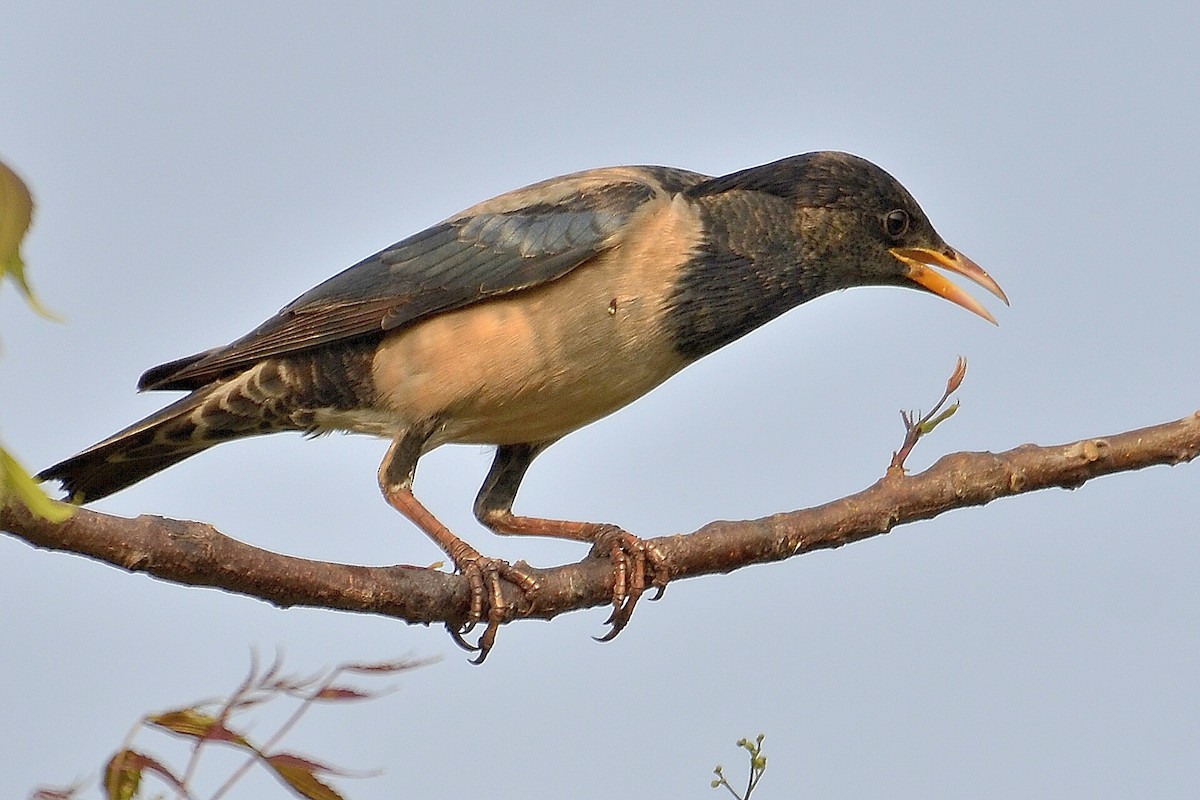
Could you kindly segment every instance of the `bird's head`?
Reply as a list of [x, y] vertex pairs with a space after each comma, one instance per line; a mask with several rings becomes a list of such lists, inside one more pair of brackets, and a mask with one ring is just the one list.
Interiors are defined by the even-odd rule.
[[910, 193], [887, 172], [865, 159], [842, 152], [818, 152], [795, 156], [714, 180], [714, 188], [741, 189], [764, 192], [792, 202], [800, 249], [798, 271], [805, 298], [856, 286], [905, 286], [931, 292], [995, 323], [995, 319], [983, 305], [941, 273], [950, 272], [974, 281], [1008, 304], [1000, 286], [979, 266], [945, 242]]
[[980, 285], [1007, 304], [1008, 300], [1000, 286], [977, 264], [944, 241], [909, 192], [887, 172], [867, 160], [844, 153], [824, 152], [802, 156], [804, 177], [796, 185], [797, 217], [809, 246], [821, 251], [814, 263], [821, 263], [822, 278], [837, 288], [867, 285], [905, 286], [931, 292], [970, 311], [995, 324], [995, 317], [979, 302], [942, 273], [954, 273]]

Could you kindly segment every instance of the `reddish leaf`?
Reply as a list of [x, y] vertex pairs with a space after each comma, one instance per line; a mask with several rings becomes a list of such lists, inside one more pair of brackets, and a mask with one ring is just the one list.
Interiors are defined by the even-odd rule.
[[329, 775], [350, 776], [354, 774], [350, 772], [321, 763], [293, 753], [282, 752], [263, 757], [271, 766], [293, 766], [299, 768], [306, 769], [315, 773], [320, 773]]
[[191, 708], [186, 708], [167, 712], [146, 719], [147, 723], [158, 726], [175, 733], [204, 740], [227, 741], [250, 749], [255, 750], [248, 740], [227, 728], [220, 719]]
[[388, 674], [407, 670], [433, 663], [436, 659], [428, 658], [426, 659], [402, 659], [391, 662], [365, 663], [359, 664], [354, 663], [341, 665], [336, 671], [340, 672], [373, 673], [381, 673]]
[[316, 772], [336, 772], [330, 768], [291, 754], [278, 754], [264, 759], [280, 779], [302, 797], [308, 800], [345, 800], [340, 794], [316, 777]]
[[371, 693], [351, 688], [330, 686], [323, 689], [316, 693], [313, 697], [318, 700], [335, 701], [369, 699], [376, 697], [378, 693]]
[[58, 788], [53, 788], [43, 787], [38, 789], [30, 796], [30, 800], [75, 800], [76, 796], [82, 785], [77, 783], [68, 787]]
[[948, 381], [946, 393], [947, 395], [951, 394], [961, 386], [962, 382], [965, 377], [967, 368], [967, 361], [965, 357], [959, 355], [955, 369]]

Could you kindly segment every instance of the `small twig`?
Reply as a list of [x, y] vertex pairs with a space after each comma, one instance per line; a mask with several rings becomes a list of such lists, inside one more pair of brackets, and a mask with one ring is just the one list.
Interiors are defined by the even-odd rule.
[[749, 800], [765, 771], [768, 759], [762, 754], [762, 745], [765, 735], [760, 733], [753, 742], [744, 738], [737, 741], [737, 746], [747, 751], [750, 757], [749, 774], [746, 788], [743, 794], [740, 794], [733, 789], [724, 775], [722, 766], [718, 765], [713, 772], [717, 777], [711, 781], [710, 786], [715, 789], [722, 786], [738, 800]]
[[[152, 756], [134, 748], [130, 736], [106, 768], [105, 785], [111, 797], [134, 797], [145, 775], [152, 774], [174, 788], [176, 797], [193, 800], [192, 783], [204, 744], [215, 741], [236, 747], [249, 754], [247, 760], [232, 772], [218, 789], [208, 797], [212, 800], [222, 797], [255, 765], [261, 765], [301, 797], [325, 800], [338, 800], [342, 796], [323, 781], [324, 776], [363, 777], [371, 773], [353, 773], [289, 752], [275, 750], [283, 738], [293, 729], [303, 715], [318, 702], [343, 702], [377, 697], [381, 693], [336, 683], [345, 674], [380, 676], [406, 670], [427, 662], [409, 659], [377, 663], [345, 663], [309, 676], [281, 675], [282, 661], [279, 656], [263, 671], [254, 655], [248, 675], [228, 698], [200, 703], [142, 717], [136, 729], [170, 733], [192, 741], [192, 752], [182, 776]], [[298, 699], [298, 707], [264, 744], [257, 745], [231, 724], [235, 716], [279, 698]]]
[[966, 373], [967, 361], [965, 357], [959, 356], [954, 371], [948, 380], [945, 391], [929, 413], [921, 416], [919, 411], [910, 412], [900, 411], [906, 432], [905, 438], [900, 449], [893, 454], [888, 470], [888, 475], [903, 474], [905, 461], [921, 437], [929, 433], [937, 426], [955, 413], [960, 404], [956, 401], [943, 411], [942, 408], [949, 398], [961, 385]]

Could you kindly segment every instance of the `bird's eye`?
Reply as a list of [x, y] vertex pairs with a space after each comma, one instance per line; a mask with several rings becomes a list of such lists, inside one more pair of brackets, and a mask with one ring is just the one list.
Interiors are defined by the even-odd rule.
[[888, 213], [883, 220], [884, 228], [887, 236], [893, 239], [899, 239], [907, 231], [910, 221], [909, 213], [901, 209], [896, 209]]

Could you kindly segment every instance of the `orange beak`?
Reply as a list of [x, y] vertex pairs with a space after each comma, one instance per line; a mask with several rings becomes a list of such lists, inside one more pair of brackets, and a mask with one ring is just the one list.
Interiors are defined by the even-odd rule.
[[988, 290], [1008, 305], [1009, 301], [1002, 289], [985, 271], [969, 258], [950, 248], [945, 252], [924, 248], [897, 248], [890, 249], [891, 254], [907, 267], [906, 277], [925, 289], [978, 315], [994, 324], [998, 324], [995, 318], [976, 300], [933, 268], [940, 268], [963, 276]]

